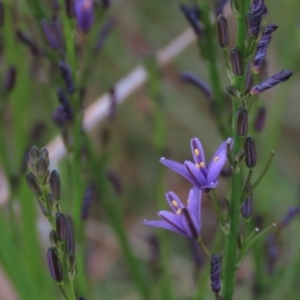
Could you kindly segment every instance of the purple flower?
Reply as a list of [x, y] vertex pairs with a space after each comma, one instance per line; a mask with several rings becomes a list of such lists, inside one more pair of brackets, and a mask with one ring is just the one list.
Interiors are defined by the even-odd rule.
[[87, 33], [90, 29], [94, 21], [93, 11], [94, 7], [94, 0], [76, 0], [75, 7], [75, 11], [78, 29], [79, 27], [83, 32]]
[[191, 147], [194, 158], [195, 163], [189, 162], [191, 161], [186, 161], [182, 164], [164, 158], [164, 157], [160, 159], [160, 162], [172, 170], [178, 173], [184, 177], [192, 183], [196, 187], [203, 191], [207, 191], [210, 189], [215, 188], [218, 184], [217, 179], [227, 159], [227, 146], [228, 140], [231, 145], [233, 140], [230, 138], [226, 141], [221, 144], [213, 156], [208, 166], [206, 165], [203, 148], [201, 143], [198, 138], [193, 138], [191, 141]]
[[197, 239], [200, 237], [201, 225], [201, 191], [195, 187], [189, 191], [189, 197], [187, 202], [187, 206], [183, 205], [180, 199], [174, 192], [170, 192], [166, 193], [166, 198], [171, 208], [173, 209], [174, 213], [167, 211], [162, 211], [158, 212], [158, 216], [163, 220], [144, 221], [144, 225], [149, 226], [157, 227], [172, 231], [179, 234], [190, 238]]

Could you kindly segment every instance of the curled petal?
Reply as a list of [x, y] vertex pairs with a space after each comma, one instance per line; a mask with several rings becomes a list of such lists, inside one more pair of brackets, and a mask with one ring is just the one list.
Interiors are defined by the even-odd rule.
[[155, 220], [149, 221], [145, 220], [143, 224], [145, 226], [149, 226], [161, 228], [171, 231], [172, 231], [181, 235], [187, 237], [186, 233], [182, 230], [172, 225], [166, 221], [164, 220]]

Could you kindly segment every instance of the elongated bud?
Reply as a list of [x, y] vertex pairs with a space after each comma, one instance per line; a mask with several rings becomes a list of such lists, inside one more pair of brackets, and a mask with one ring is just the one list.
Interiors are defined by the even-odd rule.
[[47, 164], [47, 167], [49, 167], [49, 153], [47, 149], [46, 148], [42, 148], [40, 151], [40, 157], [44, 159]]
[[35, 146], [33, 146], [30, 151], [29, 154], [30, 162], [32, 169], [34, 169], [38, 159], [40, 155], [40, 153], [39, 149]]
[[4, 6], [2, 1], [0, 1], [0, 27], [2, 27], [4, 23]]
[[228, 24], [226, 18], [222, 15], [220, 14], [217, 19], [217, 28], [218, 38], [219, 44], [221, 48], [226, 48], [229, 44], [229, 35]]
[[77, 23], [77, 27], [86, 34], [89, 31], [92, 26], [94, 22], [94, 1], [92, 0], [77, 0], [75, 3], [75, 12]]
[[200, 89], [203, 94], [210, 99], [212, 99], [212, 92], [210, 87], [202, 80], [193, 73], [189, 71], [185, 71], [184, 73], [183, 71], [181, 78], [183, 82], [191, 84]]
[[267, 13], [267, 9], [264, 3], [264, 0], [254, 0], [247, 15], [248, 33], [250, 37], [252, 37], [257, 38], [259, 34], [260, 30], [260, 27], [263, 15]]
[[49, 237], [52, 247], [57, 248], [58, 248], [59, 245], [58, 240], [57, 233], [53, 230], [51, 230], [49, 234]]
[[26, 175], [26, 180], [29, 187], [34, 194], [38, 197], [42, 196], [43, 194], [42, 190], [38, 181], [38, 180], [34, 174], [30, 172], [29, 171]]
[[261, 37], [257, 45], [256, 53], [254, 57], [253, 64], [255, 74], [259, 74], [265, 57], [267, 53], [267, 49], [272, 37], [272, 33], [279, 27], [277, 25], [270, 23], [267, 27], [263, 32]]
[[227, 86], [226, 89], [227, 91], [232, 97], [240, 99], [242, 98], [242, 94], [241, 93], [238, 89], [233, 86]]
[[36, 164], [36, 173], [38, 178], [45, 178], [48, 174], [48, 165], [46, 160], [41, 157], [40, 156]]
[[260, 132], [262, 131], [265, 125], [266, 117], [266, 112], [267, 114], [266, 107], [260, 107], [257, 112], [256, 115], [255, 119], [254, 126], [255, 131]]
[[31, 53], [35, 56], [42, 55], [44, 54], [44, 51], [41, 49], [39, 47], [28, 35], [24, 33], [19, 30], [17, 30], [16, 33], [17, 38], [30, 49]]
[[50, 273], [52, 277], [55, 281], [59, 283], [62, 282], [63, 278], [63, 274], [61, 264], [57, 255], [55, 248], [51, 247], [48, 249], [47, 256], [47, 260]]
[[16, 68], [15, 66], [11, 66], [7, 69], [4, 82], [4, 91], [8, 92], [12, 90], [14, 88], [16, 80], [17, 73]]
[[246, 198], [246, 200], [242, 203], [241, 208], [241, 213], [243, 217], [244, 218], [248, 220], [249, 219], [252, 217], [253, 209], [253, 198], [251, 194], [250, 196]]
[[247, 134], [248, 130], [248, 113], [246, 108], [244, 107], [242, 107], [238, 109], [237, 114], [237, 132], [240, 136], [244, 136]]
[[51, 213], [45, 205], [44, 201], [43, 203], [40, 199], [38, 199], [38, 203], [41, 211], [43, 214], [43, 215], [47, 217], [51, 215]]
[[193, 28], [197, 36], [199, 36], [202, 34], [203, 30], [203, 28], [200, 22], [199, 21], [199, 17], [200, 13], [197, 7], [195, 6], [189, 6], [182, 4], [181, 3], [180, 8], [181, 10], [184, 14], [186, 18], [190, 24]]
[[220, 292], [221, 288], [221, 267], [220, 256], [215, 254], [212, 254], [210, 265], [210, 271], [211, 287], [212, 291], [216, 294], [217, 294]]
[[59, 36], [57, 30], [57, 26], [53, 23], [56, 21], [52, 21], [42, 20], [41, 24], [43, 33], [50, 47], [55, 50], [59, 48], [61, 46]]
[[98, 35], [96, 42], [94, 46], [94, 52], [98, 52], [101, 51], [104, 45], [106, 40], [110, 33], [115, 27], [116, 21], [113, 19], [111, 19], [107, 21], [101, 29]]
[[75, 250], [74, 234], [71, 224], [67, 222], [67, 229], [66, 244], [66, 248], [67, 252], [73, 252], [74, 254]]
[[229, 210], [229, 200], [225, 197], [223, 197], [221, 201], [221, 207], [222, 213], [226, 221], [227, 218], [228, 220]]
[[237, 76], [242, 76], [244, 72], [243, 65], [243, 59], [241, 54], [238, 48], [236, 47], [235, 47], [231, 50], [230, 55], [230, 57], [232, 69], [233, 73]]
[[73, 82], [71, 70], [67, 63], [63, 62], [65, 61], [60, 61], [59, 64], [60, 71], [63, 79], [65, 83], [68, 93], [71, 94], [75, 91], [74, 83]]
[[244, 159], [245, 161], [246, 154], [245, 150], [240, 150], [236, 155], [235, 157], [233, 170], [234, 170], [235, 173], [239, 173], [241, 170], [243, 163]]
[[67, 221], [65, 215], [61, 213], [57, 213], [55, 218], [56, 220], [56, 227], [57, 237], [60, 242], [65, 241], [67, 238], [67, 234], [68, 230], [67, 225]]
[[247, 136], [244, 143], [244, 149], [246, 153], [246, 157], [245, 160], [247, 167], [251, 169], [255, 167], [257, 159], [256, 152], [256, 148], [255, 143], [252, 137], [251, 136]]
[[60, 178], [59, 174], [57, 170], [52, 170], [52, 171], [50, 175], [50, 190], [56, 201], [60, 199], [61, 191], [61, 185]]
[[251, 95], [255, 95], [263, 92], [264, 91], [273, 87], [280, 83], [285, 81], [289, 79], [293, 74], [291, 71], [287, 70], [284, 70], [268, 78], [262, 82], [257, 85], [253, 86], [250, 92]]

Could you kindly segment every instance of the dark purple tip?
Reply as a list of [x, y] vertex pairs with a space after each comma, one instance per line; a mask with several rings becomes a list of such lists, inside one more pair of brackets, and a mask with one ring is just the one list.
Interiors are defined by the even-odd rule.
[[238, 109], [237, 114], [237, 132], [240, 136], [244, 136], [247, 134], [248, 130], [248, 113], [246, 108], [244, 107], [242, 107]]
[[186, 18], [190, 24], [193, 28], [197, 36], [199, 36], [201, 35], [203, 31], [203, 27], [199, 21], [200, 12], [197, 6], [190, 6], [182, 4], [180, 6], [181, 11], [183, 12]]
[[56, 229], [57, 237], [59, 241], [65, 241], [67, 236], [67, 220], [64, 214], [60, 213], [57, 213], [55, 218], [56, 220]]
[[229, 35], [228, 24], [226, 18], [222, 15], [220, 14], [217, 19], [217, 25], [218, 41], [221, 48], [226, 48], [229, 44]]
[[74, 83], [73, 82], [71, 69], [67, 63], [63, 61], [60, 61], [59, 64], [60, 71], [66, 86], [68, 93], [71, 94], [75, 91]]
[[189, 71], [185, 71], [184, 73], [183, 71], [181, 78], [183, 82], [191, 84], [200, 89], [207, 98], [212, 99], [212, 92], [210, 87], [202, 80], [193, 73]]
[[233, 48], [230, 53], [230, 59], [233, 73], [237, 76], [242, 76], [244, 72], [243, 61], [243, 59], [240, 51], [237, 47], [233, 47]]
[[241, 207], [241, 213], [243, 217], [243, 218], [247, 219], [251, 218], [253, 211], [253, 198], [251, 194], [242, 204]]
[[255, 167], [257, 159], [256, 152], [256, 148], [255, 143], [252, 137], [251, 136], [247, 136], [244, 143], [244, 149], [246, 153], [245, 164], [246, 162], [247, 167], [251, 169]]
[[50, 190], [55, 199], [55, 200], [59, 200], [60, 198], [61, 191], [61, 187], [60, 176], [57, 170], [52, 170], [50, 176]]
[[60, 283], [63, 279], [63, 274], [61, 264], [57, 255], [55, 248], [51, 247], [50, 247], [47, 253], [47, 260], [50, 273], [52, 277], [56, 282]]
[[220, 256], [215, 254], [212, 254], [211, 258], [210, 267], [210, 268], [211, 288], [213, 292], [217, 294], [220, 292], [221, 288], [221, 267]]
[[257, 85], [253, 86], [250, 92], [251, 95], [255, 95], [260, 93], [275, 86], [280, 83], [285, 81], [289, 79], [293, 74], [291, 71], [288, 70], [284, 70], [268, 78], [262, 82]]
[[263, 15], [267, 14], [267, 8], [264, 3], [264, 0], [253, 0], [253, 2], [247, 15], [248, 27], [248, 32], [250, 36], [254, 37], [258, 37], [260, 31], [260, 27]]

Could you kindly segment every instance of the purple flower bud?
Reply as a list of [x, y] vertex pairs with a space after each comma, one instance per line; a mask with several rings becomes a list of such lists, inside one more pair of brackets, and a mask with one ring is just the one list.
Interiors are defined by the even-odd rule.
[[242, 107], [238, 109], [237, 114], [237, 132], [240, 136], [244, 136], [247, 134], [248, 130], [248, 113], [246, 108], [244, 107]]
[[67, 252], [73, 252], [74, 254], [75, 250], [75, 247], [74, 234], [72, 226], [68, 221], [67, 223], [67, 227], [66, 244], [66, 248]]
[[29, 36], [22, 32], [18, 30], [17, 32], [16, 30], [16, 35], [19, 40], [24, 44], [29, 47], [29, 48], [31, 52], [34, 56], [43, 55], [44, 53], [44, 51], [37, 46], [32, 40]]
[[266, 115], [267, 111], [266, 112], [266, 107], [262, 106], [264, 107], [261, 107], [257, 110], [255, 119], [254, 123], [254, 127], [255, 131], [259, 132], [263, 130], [265, 123], [266, 119]]
[[26, 181], [29, 187], [34, 194], [35, 195], [38, 197], [42, 196], [43, 194], [43, 193], [37, 178], [33, 173], [29, 172], [26, 175]]
[[36, 163], [40, 155], [40, 151], [39, 150], [36, 146], [32, 146], [32, 147], [29, 153], [30, 163], [33, 170], [34, 168]]
[[57, 237], [60, 242], [65, 241], [67, 236], [67, 220], [64, 214], [60, 213], [57, 213], [55, 217], [56, 221], [56, 227]]
[[280, 222], [278, 227], [282, 228], [287, 227], [294, 218], [300, 214], [300, 206], [296, 206], [296, 207], [289, 208], [288, 211], [285, 216]]
[[94, 52], [98, 52], [102, 49], [107, 37], [108, 37], [109, 34], [115, 26], [115, 20], [111, 19], [107, 21], [101, 29], [98, 35], [98, 37], [95, 44], [94, 48]]
[[268, 78], [262, 82], [257, 85], [253, 86], [250, 92], [251, 95], [255, 95], [263, 92], [264, 91], [273, 87], [280, 83], [285, 81], [289, 79], [293, 74], [291, 71], [287, 70], [284, 70]]
[[239, 49], [237, 47], [233, 47], [233, 48], [230, 53], [230, 59], [233, 73], [237, 76], [242, 76], [244, 72], [243, 63], [243, 59]]
[[17, 71], [15, 66], [11, 65], [7, 70], [5, 76], [4, 85], [3, 89], [7, 92], [11, 91], [14, 88], [15, 84], [17, 75]]
[[278, 27], [277, 25], [270, 23], [267, 27], [263, 32], [261, 38], [258, 43], [257, 46], [256, 55], [255, 53], [253, 64], [254, 68], [254, 72], [257, 74], [259, 74], [265, 57], [267, 53], [267, 48], [271, 40], [272, 36], [272, 34]]
[[94, 8], [94, 1], [92, 0], [75, 0], [75, 12], [77, 21], [77, 25], [79, 29], [86, 33], [88, 32], [93, 24], [94, 20], [93, 12]]
[[72, 122], [73, 118], [73, 112], [69, 102], [69, 100], [66, 94], [62, 89], [58, 89], [57, 92], [57, 97], [59, 101], [61, 104], [62, 105], [58, 107], [56, 113], [56, 117], [63, 120], [63, 124], [65, 122]]
[[211, 257], [210, 268], [211, 288], [214, 293], [217, 294], [220, 292], [221, 288], [221, 267], [220, 256], [215, 254], [211, 254], [213, 255]]
[[244, 149], [246, 153], [246, 157], [245, 160], [247, 167], [251, 169], [255, 167], [257, 159], [256, 152], [256, 148], [255, 143], [252, 137], [251, 136], [247, 136], [244, 143]]
[[64, 0], [65, 5], [65, 9], [68, 17], [70, 18], [74, 18], [75, 16], [75, 6], [74, 1], [77, 1], [75, 0]]
[[65, 61], [60, 61], [59, 64], [60, 71], [66, 86], [68, 93], [71, 94], [75, 91], [74, 83], [73, 82], [71, 70], [67, 63], [63, 62]]
[[38, 159], [35, 168], [36, 166], [36, 173], [37, 177], [42, 179], [46, 177], [47, 176], [49, 171], [48, 170], [48, 164], [47, 160], [40, 156]]
[[47, 217], [51, 215], [51, 213], [48, 208], [48, 207], [44, 205], [44, 203], [40, 200], [38, 198], [38, 203], [41, 211], [43, 214], [43, 215]]
[[63, 45], [61, 27], [61, 25], [58, 20], [51, 21], [43, 20], [42, 20], [41, 24], [44, 35], [50, 47], [55, 50], [61, 48]]
[[260, 29], [260, 26], [263, 15], [267, 13], [267, 9], [264, 3], [264, 0], [253, 0], [253, 2], [247, 15], [248, 28], [248, 32], [250, 36], [254, 37], [258, 37]]
[[217, 19], [217, 25], [218, 41], [221, 48], [226, 48], [229, 44], [229, 35], [228, 24], [226, 18], [222, 15], [220, 14]]
[[241, 213], [243, 217], [243, 218], [247, 219], [251, 218], [253, 211], [253, 198], [251, 194], [250, 196], [246, 198], [246, 200], [242, 203], [241, 208]]
[[62, 282], [63, 278], [63, 274], [61, 264], [57, 255], [55, 248], [51, 247], [48, 249], [47, 256], [47, 260], [50, 273], [52, 277], [55, 281], [59, 283]]
[[185, 71], [184, 73], [183, 71], [181, 78], [183, 82], [191, 84], [200, 89], [207, 98], [212, 99], [212, 93], [211, 89], [204, 81], [199, 78], [193, 73], [189, 71]]
[[200, 12], [197, 6], [190, 6], [182, 4], [181, 3], [180, 8], [181, 10], [184, 14], [186, 18], [190, 24], [193, 28], [197, 36], [199, 36], [201, 35], [203, 31], [203, 27], [199, 21]]
[[52, 170], [50, 176], [50, 190], [52, 194], [53, 195], [55, 200], [59, 200], [60, 199], [61, 189], [61, 185], [60, 178], [59, 174], [57, 170]]

